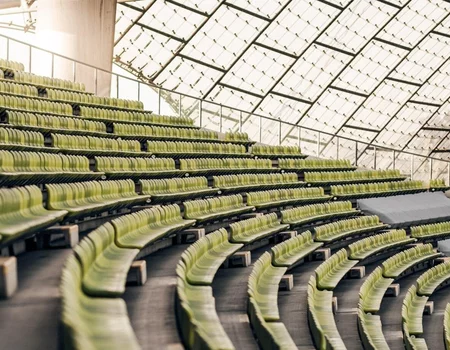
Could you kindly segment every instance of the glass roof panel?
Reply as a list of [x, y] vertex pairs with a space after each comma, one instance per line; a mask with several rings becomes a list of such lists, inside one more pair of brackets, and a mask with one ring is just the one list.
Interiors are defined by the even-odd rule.
[[177, 0], [178, 3], [203, 12], [210, 14], [221, 2], [221, 0], [207, 0], [209, 1], [201, 0]]
[[251, 12], [269, 18], [273, 17], [281, 8], [288, 0], [281, 1], [277, 0], [265, 0], [255, 1], [245, 0], [247, 1], [239, 0], [228, 0], [227, 3], [232, 4]]
[[443, 104], [441, 108], [439, 108], [433, 116], [428, 122], [425, 126], [437, 127], [446, 128], [450, 130], [450, 103], [448, 100], [447, 102]]
[[225, 104], [225, 101], [231, 107], [240, 109], [245, 110], [250, 110], [262, 99], [256, 96], [239, 91], [234, 90], [225, 86], [217, 85], [210, 94], [210, 100], [220, 104]]
[[296, 123], [300, 116], [305, 112], [310, 105], [308, 104], [297, 101], [276, 95], [270, 94], [263, 100], [256, 113], [268, 116], [272, 118], [280, 118], [284, 121], [292, 123]]
[[446, 137], [448, 133], [444, 132], [430, 131], [423, 130], [418, 132], [410, 142], [405, 149], [406, 150], [413, 153], [428, 154]]

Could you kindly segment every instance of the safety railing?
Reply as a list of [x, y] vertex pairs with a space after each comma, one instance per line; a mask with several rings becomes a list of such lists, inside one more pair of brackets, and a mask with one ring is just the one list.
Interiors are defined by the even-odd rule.
[[341, 158], [349, 159], [354, 165], [371, 169], [398, 169], [412, 179], [428, 180], [442, 178], [450, 185], [450, 162], [438, 158], [373, 144], [294, 124], [275, 118], [249, 112], [170, 90], [138, 80], [134, 77], [105, 70], [58, 54], [0, 34], [0, 58], [12, 60], [23, 63], [27, 72], [51, 77], [85, 82], [87, 91], [97, 94], [142, 101], [146, 109], [159, 114], [188, 116], [195, 120], [196, 125], [219, 132], [234, 131], [246, 132], [250, 138], [256, 141], [269, 144], [295, 145], [301, 148], [303, 153], [313, 156], [336, 159]]

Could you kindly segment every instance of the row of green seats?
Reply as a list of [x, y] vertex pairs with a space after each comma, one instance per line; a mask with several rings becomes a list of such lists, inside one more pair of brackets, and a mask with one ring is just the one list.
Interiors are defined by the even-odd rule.
[[255, 145], [251, 147], [251, 153], [258, 156], [265, 156], [263, 155], [270, 156], [299, 156], [306, 157], [301, 153], [301, 149], [296, 146], [282, 146], [260, 145]]
[[90, 171], [88, 158], [80, 156], [34, 152], [10, 151], [0, 151], [0, 184], [4, 185], [8, 183], [16, 185], [33, 183], [66, 182], [77, 180], [88, 180], [100, 178], [103, 174], [101, 172], [95, 173]]
[[275, 212], [270, 214], [264, 215], [249, 219], [240, 221], [230, 224], [230, 241], [234, 243], [241, 243], [248, 244], [269, 236], [281, 232], [289, 227], [289, 225], [281, 224]]
[[383, 268], [379, 265], [366, 279], [362, 285], [359, 292], [359, 307], [363, 312], [370, 313], [377, 313], [380, 309], [381, 303], [384, 295], [388, 287], [394, 282], [394, 278], [387, 278], [383, 276]]
[[74, 117], [61, 117], [49, 115], [45, 115], [26, 112], [12, 111], [7, 112], [8, 119], [7, 120], [9, 124], [19, 126], [31, 126], [41, 128], [43, 132], [47, 129], [63, 129], [81, 131], [89, 131], [106, 133], [106, 125], [101, 122], [86, 120]]
[[228, 239], [228, 232], [223, 228], [222, 228], [200, 239], [188, 247], [181, 256], [182, 261], [186, 267], [186, 278], [187, 282], [193, 285], [211, 285], [217, 271], [227, 258], [243, 247], [245, 244], [230, 243]]
[[234, 346], [223, 328], [216, 311], [215, 302], [211, 285], [194, 285], [189, 283], [187, 277], [190, 271], [189, 267], [185, 265], [184, 260], [179, 260], [176, 270], [177, 275], [176, 300], [176, 314], [181, 335], [187, 349], [234, 350]]
[[123, 248], [138, 249], [140, 250], [152, 243], [168, 236], [178, 231], [188, 228], [195, 224], [195, 220], [184, 220], [181, 214], [180, 206], [173, 204], [172, 205], [156, 206], [127, 215], [123, 215], [111, 221], [115, 231], [115, 242], [117, 246]]
[[246, 148], [242, 145], [223, 143], [192, 142], [167, 141], [147, 141], [147, 151], [153, 154], [171, 155], [178, 156], [188, 156], [193, 154], [208, 157], [215, 155], [220, 157], [230, 155], [246, 155]]
[[36, 87], [14, 83], [13, 81], [9, 82], [5, 81], [0, 81], [0, 93], [6, 93], [16, 95], [23, 95], [33, 97], [38, 97], [39, 95], [38, 89]]
[[246, 142], [250, 141], [249, 137], [247, 133], [239, 132], [226, 132], [224, 138], [225, 141], [231, 141], [229, 142], [235, 141], [242, 142]]
[[387, 232], [376, 235], [370, 236], [366, 238], [359, 240], [349, 245], [349, 258], [353, 260], [362, 260], [381, 252], [397, 247], [405, 245], [410, 243], [414, 243], [417, 239], [411, 238], [407, 235], [405, 230], [401, 229], [402, 230], [391, 230]]
[[209, 195], [217, 194], [219, 190], [209, 187], [208, 186], [208, 181], [206, 177], [190, 177], [186, 178], [160, 179], [144, 180], [140, 180], [141, 192], [151, 196], [153, 202], [156, 200], [178, 200], [190, 198], [194, 198]]
[[435, 251], [431, 244], [423, 244], [407, 250], [401, 252], [393, 256], [386, 260], [382, 263], [383, 269], [383, 276], [389, 278], [398, 278], [404, 271], [413, 266], [419, 263], [434, 259], [442, 255]]
[[72, 105], [68, 104], [48, 101], [42, 99], [38, 99], [12, 96], [8, 95], [0, 95], [0, 108], [8, 110], [14, 109], [27, 111], [41, 113], [50, 113], [60, 115], [73, 115]]
[[62, 272], [60, 289], [61, 297], [61, 316], [63, 347], [67, 349], [128, 349], [132, 350], [140, 348], [129, 319], [126, 305], [124, 300], [120, 298], [108, 298], [92, 297], [85, 294], [82, 288], [82, 284], [85, 274], [81, 264], [74, 255], [70, 255], [66, 262]]
[[258, 340], [261, 349], [264, 350], [280, 349], [287, 350], [293, 350], [298, 348], [293, 341], [285, 326], [282, 322], [266, 322], [254, 298], [249, 298], [248, 303], [248, 311], [250, 322], [253, 328], [253, 332]]
[[444, 336], [445, 348], [446, 350], [450, 350], [450, 303], [448, 303], [445, 310], [444, 317]]
[[36, 186], [25, 186], [27, 187], [4, 188], [0, 189], [0, 205], [1, 209], [0, 216], [0, 245], [10, 240], [26, 234], [36, 232], [44, 228], [52, 225], [62, 220], [67, 213], [65, 210], [46, 210], [43, 206], [43, 197], [40, 189]]
[[294, 237], [284, 241], [272, 247], [272, 253], [273, 257], [272, 264], [275, 266], [285, 267], [289, 268], [294, 266], [298, 262], [302, 259], [310, 254], [314, 251], [322, 246], [324, 244], [321, 242], [314, 242], [312, 235], [310, 231], [306, 231]]
[[203, 199], [184, 202], [184, 217], [188, 219], [196, 219], [199, 223], [237, 215], [249, 212], [254, 210], [254, 207], [245, 205], [243, 198], [239, 193], [238, 195], [223, 196], [207, 199]]
[[1, 59], [0, 57], [0, 69], [5, 70], [11, 70], [24, 71], [24, 64], [19, 62], [9, 60]]
[[156, 138], [186, 139], [201, 140], [218, 140], [218, 132], [203, 129], [187, 128], [182, 128], [168, 127], [148, 125], [130, 124], [114, 123], [113, 126], [114, 134], [124, 136], [140, 136]]
[[275, 173], [273, 174], [245, 174], [231, 175], [213, 176], [213, 187], [219, 188], [223, 191], [232, 191], [242, 189], [250, 189], [254, 188], [263, 189], [276, 187], [284, 185], [292, 186], [297, 184], [300, 185], [303, 183], [298, 181], [298, 177], [296, 173]]
[[76, 103], [87, 104], [120, 108], [129, 109], [136, 109], [143, 110], [144, 106], [142, 102], [133, 100], [128, 100], [109, 97], [104, 97], [82, 92], [69, 91], [47, 88], [46, 90], [48, 99], [62, 101], [70, 103]]
[[73, 219], [78, 217], [105, 211], [110, 210], [115, 210], [130, 206], [144, 203], [151, 197], [147, 195], [138, 195], [135, 191], [135, 183], [131, 180], [117, 180], [115, 181], [95, 181], [74, 183], [58, 184], [46, 184], [46, 189], [48, 194], [47, 203], [48, 208], [54, 210], [68, 210], [67, 218]]
[[67, 80], [60, 79], [43, 76], [34, 75], [34, 74], [21, 71], [14, 71], [14, 81], [23, 83], [27, 83], [36, 85], [40, 87], [51, 87], [56, 88], [73, 90], [80, 91], [85, 91], [85, 87], [84, 83], [74, 82]]
[[304, 181], [311, 183], [322, 183], [345, 182], [351, 182], [356, 181], [369, 182], [377, 180], [394, 179], [404, 179], [399, 170], [369, 170], [365, 171], [351, 171], [329, 172], [306, 172], [304, 175]]
[[417, 278], [417, 294], [423, 296], [429, 296], [444, 282], [450, 279], [450, 263], [449, 261], [436, 265], [429, 269]]
[[412, 237], [423, 240], [424, 239], [442, 239], [446, 237], [450, 236], [450, 221], [445, 222], [423, 225], [417, 226], [413, 226], [410, 228]]
[[352, 204], [349, 200], [344, 202], [338, 202], [320, 203], [297, 207], [281, 211], [282, 222], [289, 224], [292, 226], [298, 226], [320, 220], [333, 219], [346, 216], [354, 216], [359, 215], [360, 211], [352, 207]]
[[0, 127], [0, 148], [7, 149], [7, 148], [20, 149], [25, 150], [30, 147], [35, 147], [40, 148], [44, 147], [44, 137], [41, 133], [33, 131], [24, 131], [15, 129]]
[[404, 336], [404, 342], [406, 346], [406, 349], [421, 349], [426, 350], [428, 348], [424, 339], [419, 337], [423, 334], [423, 329], [422, 318], [425, 306], [428, 301], [428, 296], [419, 296], [416, 292], [416, 286], [412, 285], [408, 290], [403, 301], [402, 308], [402, 325]]
[[446, 185], [446, 184], [444, 179], [431, 179], [429, 182], [429, 188], [432, 189], [448, 188], [450, 186]]
[[349, 160], [343, 159], [339, 159], [335, 160], [331, 159], [305, 159], [285, 158], [281, 158], [278, 162], [278, 167], [284, 169], [290, 169], [303, 170], [305, 171], [310, 169], [314, 170], [315, 169], [334, 170], [345, 169], [349, 169], [351, 170], [356, 168], [352, 166]]
[[342, 185], [331, 186], [331, 195], [338, 197], [362, 197], [383, 195], [400, 194], [422, 191], [426, 191], [427, 189], [423, 182], [418, 180], [412, 181], [390, 182], [362, 184]]
[[294, 188], [270, 190], [266, 191], [250, 192], [247, 193], [247, 204], [252, 205], [259, 209], [291, 204], [317, 202], [329, 200], [330, 196], [324, 194], [324, 188], [318, 187], [316, 188]]
[[387, 227], [387, 226], [380, 221], [378, 216], [374, 215], [372, 216], [362, 216], [352, 219], [346, 219], [315, 227], [315, 241], [320, 241], [326, 243], [330, 243], [339, 240], [349, 238], [347, 237], [378, 231]]
[[350, 269], [360, 262], [356, 260], [350, 260], [347, 253], [345, 247], [337, 252], [331, 255], [332, 256], [316, 268], [315, 273], [317, 283], [317, 287], [321, 290], [333, 290], [344, 276], [347, 274]]
[[390, 349], [382, 332], [382, 324], [380, 316], [369, 313], [366, 313], [360, 309], [358, 309], [358, 329], [360, 336], [364, 349], [369, 350], [388, 350]]
[[120, 152], [141, 153], [141, 146], [139, 141], [131, 140], [125, 140], [87, 136], [82, 136], [59, 134], [51, 134], [52, 142], [53, 147], [61, 149], [96, 151], [107, 151], [112, 154], [116, 152]]
[[140, 178], [140, 177], [144, 178], [148, 176], [167, 176], [180, 174], [180, 171], [176, 169], [174, 159], [170, 158], [160, 158], [116, 157], [95, 157], [95, 167], [96, 171], [102, 172], [106, 173], [108, 177], [113, 178], [127, 177]]
[[194, 171], [203, 171], [212, 172], [220, 170], [248, 170], [246, 171], [254, 170], [260, 171], [264, 169], [272, 171], [276, 171], [277, 170], [272, 168], [272, 163], [269, 159], [233, 158], [204, 158], [200, 159], [180, 159], [180, 169], [191, 172]]
[[127, 111], [106, 109], [84, 106], [80, 106], [79, 111], [80, 116], [90, 118], [96, 118], [112, 122], [117, 121], [137, 122], [149, 124], [176, 125], [174, 126], [193, 126], [194, 122], [191, 118], [185, 117], [181, 117], [158, 115], [143, 111], [144, 112]]
[[307, 295], [308, 313], [308, 323], [315, 345], [317, 349], [326, 349], [345, 350], [346, 347], [338, 331], [333, 314], [332, 307], [333, 291], [321, 290], [317, 288], [317, 284], [315, 276], [312, 275], [308, 283]]

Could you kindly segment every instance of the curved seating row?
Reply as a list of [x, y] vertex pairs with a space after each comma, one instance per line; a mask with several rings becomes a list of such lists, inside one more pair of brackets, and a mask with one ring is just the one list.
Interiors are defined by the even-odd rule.
[[315, 241], [323, 242], [327, 244], [339, 240], [371, 232], [375, 232], [388, 227], [388, 225], [383, 224], [376, 215], [371, 216], [363, 216], [352, 219], [346, 219], [315, 227], [314, 231], [315, 233]]
[[10, 60], [0, 59], [0, 69], [5, 70], [9, 70], [24, 71], [24, 64], [22, 63]]
[[249, 138], [248, 134], [244, 132], [227, 132], [226, 131], [224, 140], [227, 141], [247, 142], [253, 143]]
[[52, 225], [62, 220], [68, 212], [65, 210], [46, 210], [43, 206], [43, 199], [41, 191], [37, 186], [27, 186], [25, 187], [17, 187], [9, 189], [5, 188], [0, 189], [0, 206], [2, 209], [0, 213], [0, 245], [24, 235], [35, 232], [39, 230]]
[[364, 171], [352, 171], [330, 172], [305, 172], [304, 177], [305, 182], [313, 184], [329, 185], [339, 183], [348, 183], [369, 182], [386, 181], [403, 180], [407, 177], [401, 175], [400, 170], [368, 170]]
[[330, 159], [299, 159], [287, 158], [283, 158], [278, 160], [278, 167], [284, 169], [292, 169], [300, 171], [317, 170], [335, 170], [355, 170], [357, 167], [352, 166], [349, 160], [341, 159], [336, 160]]
[[242, 145], [227, 143], [190, 142], [170, 141], [147, 141], [147, 152], [160, 156], [183, 157], [197, 156], [214, 157], [224, 157], [228, 156], [237, 157], [251, 157], [251, 154], [246, 152], [246, 148]]
[[134, 100], [128, 100], [116, 98], [108, 97], [104, 97], [98, 96], [80, 91], [71, 91], [59, 90], [50, 88], [46, 88], [46, 98], [57, 101], [62, 101], [67, 103], [71, 103], [87, 105], [92, 105], [104, 107], [105, 106], [118, 108], [123, 109], [128, 109], [143, 110], [144, 106], [142, 102]]
[[292, 227], [304, 225], [313, 222], [322, 220], [333, 219], [350, 216], [355, 216], [359, 214], [359, 210], [352, 208], [352, 203], [348, 201], [344, 202], [334, 202], [314, 204], [297, 207], [281, 211], [282, 222], [288, 224]]
[[404, 181], [362, 184], [342, 185], [331, 186], [331, 194], [337, 198], [359, 198], [381, 196], [387, 196], [405, 194], [422, 192], [427, 191], [427, 188], [422, 181], [415, 180], [413, 181]]
[[189, 173], [198, 174], [202, 173], [214, 175], [223, 172], [224, 170], [230, 172], [260, 172], [264, 171], [275, 172], [278, 170], [272, 167], [272, 162], [268, 159], [231, 158], [204, 158], [200, 159], [180, 159], [180, 169]]
[[240, 243], [249, 244], [251, 243], [287, 229], [290, 225], [281, 224], [275, 212], [270, 214], [264, 215], [249, 219], [240, 221], [230, 224], [230, 242], [235, 243]]
[[258, 144], [260, 145], [253, 145], [250, 152], [256, 156], [264, 156], [264, 158], [281, 158], [285, 157], [298, 158], [306, 158], [306, 155], [302, 154], [300, 148], [296, 146], [280, 146], [264, 145]]
[[41, 133], [33, 131], [25, 131], [14, 129], [0, 127], [0, 148], [4, 149], [27, 150], [39, 150], [44, 147], [44, 137]]
[[73, 90], [83, 92], [85, 91], [85, 85], [82, 83], [66, 80], [37, 75], [23, 71], [23, 69], [11, 68], [7, 75], [11, 79], [17, 82], [35, 85], [40, 88], [46, 88], [48, 87], [60, 89]]
[[238, 194], [238, 195], [223, 196], [207, 199], [202, 199], [184, 202], [184, 218], [197, 220], [197, 223], [204, 223], [208, 221], [241, 214], [252, 211], [256, 208], [246, 205], [242, 196]]
[[444, 282], [450, 279], [450, 262], [445, 262], [432, 267], [417, 278], [417, 294], [421, 296], [429, 296]]
[[327, 201], [331, 197], [325, 194], [323, 188], [318, 187], [316, 188], [293, 188], [269, 190], [265, 191], [251, 192], [247, 192], [247, 203], [260, 209], [290, 205], [302, 204]]
[[348, 272], [351, 268], [358, 264], [359, 260], [350, 260], [347, 253], [346, 249], [342, 249], [335, 253], [328, 259], [323, 263], [316, 268], [315, 273], [317, 288], [320, 290], [332, 290], [336, 287], [339, 282]]
[[219, 188], [223, 192], [234, 192], [255, 189], [266, 189], [301, 186], [305, 183], [298, 181], [297, 173], [273, 173], [271, 174], [245, 174], [229, 175], [213, 176], [213, 183], [214, 187]]
[[144, 203], [150, 200], [150, 196], [146, 195], [138, 195], [135, 191], [135, 183], [131, 180], [117, 180], [113, 181], [95, 181], [74, 183], [56, 184], [45, 184], [48, 195], [47, 202], [47, 207], [52, 210], [67, 210], [68, 213], [66, 219], [73, 219], [90, 213], [93, 214], [108, 210], [115, 210], [130, 206]]
[[37, 88], [32, 86], [20, 84], [18, 84], [12, 81], [0, 81], [0, 93], [3, 93], [17, 95], [21, 95], [33, 97], [39, 97], [39, 93]]
[[34, 112], [36, 113], [53, 114], [61, 116], [73, 116], [72, 107], [70, 104], [61, 103], [48, 101], [44, 99], [18, 97], [10, 95], [5, 95], [0, 93], [0, 105], [2, 109], [24, 111]]
[[36, 184], [56, 182], [89, 180], [98, 179], [103, 176], [103, 172], [91, 172], [88, 158], [81, 156], [33, 152], [11, 151], [0, 151], [0, 184], [4, 185], [9, 184], [20, 185], [32, 183]]
[[417, 226], [413, 226], [410, 228], [411, 236], [420, 240], [424, 240], [431, 239], [435, 240], [438, 239], [443, 239], [450, 236], [450, 222], [448, 221], [446, 222], [436, 223], [424, 225]]

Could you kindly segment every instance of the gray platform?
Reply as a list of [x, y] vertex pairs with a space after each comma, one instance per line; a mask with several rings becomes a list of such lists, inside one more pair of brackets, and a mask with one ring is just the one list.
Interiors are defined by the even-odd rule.
[[422, 193], [389, 197], [363, 199], [357, 201], [357, 206], [367, 215], [378, 215], [381, 221], [394, 227], [402, 227], [414, 225], [424, 224], [437, 221], [442, 221], [450, 219], [450, 199], [442, 192], [430, 192], [426, 193]]

